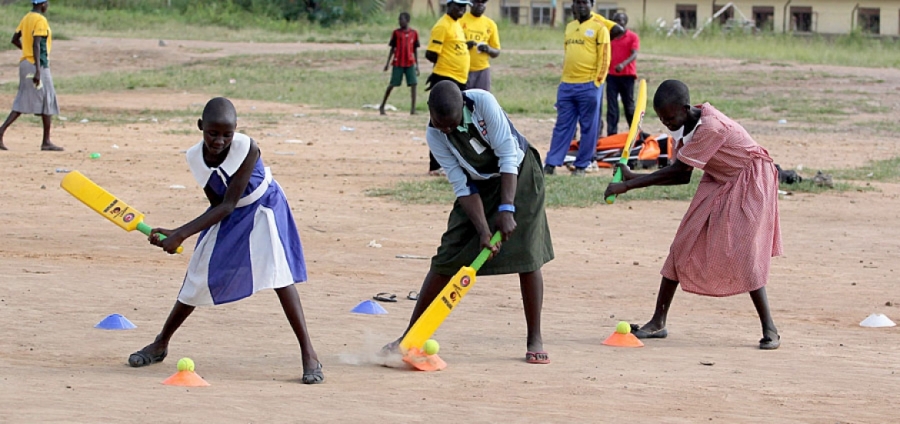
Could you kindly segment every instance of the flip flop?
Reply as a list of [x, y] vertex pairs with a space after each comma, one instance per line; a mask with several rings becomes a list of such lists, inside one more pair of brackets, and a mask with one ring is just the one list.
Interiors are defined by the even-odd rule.
[[158, 362], [162, 362], [166, 358], [167, 354], [167, 350], [163, 351], [160, 355], [152, 355], [142, 350], [140, 350], [131, 354], [128, 359], [128, 364], [132, 367], [142, 367], [150, 365]]
[[318, 362], [316, 369], [310, 372], [305, 372], [302, 377], [301, 382], [304, 384], [319, 384], [323, 383], [325, 378], [322, 369], [322, 364]]
[[[548, 364], [551, 362], [548, 355], [546, 351], [537, 351], [535, 352], [527, 351], [525, 357], [526, 362], [530, 364]], [[540, 359], [539, 356], [546, 356], [546, 359]]]
[[397, 302], [396, 297], [396, 295], [391, 293], [385, 292], [381, 292], [372, 297], [374, 298], [373, 299], [383, 302]]
[[635, 335], [639, 339], [662, 339], [668, 337], [668, 332], [666, 328], [663, 328], [653, 332], [650, 332], [640, 329], [640, 326], [636, 324], [631, 324], [631, 333]]
[[407, 296], [407, 299], [415, 301], [418, 300], [419, 294], [417, 291], [410, 291]]
[[780, 348], [780, 334], [774, 340], [767, 336], [763, 337], [759, 342], [759, 348], [763, 350], [774, 350]]

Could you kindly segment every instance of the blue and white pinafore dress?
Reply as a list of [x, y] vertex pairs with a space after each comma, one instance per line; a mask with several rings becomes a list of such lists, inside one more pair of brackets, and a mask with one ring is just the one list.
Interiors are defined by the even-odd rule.
[[[216, 305], [240, 300], [260, 290], [279, 288], [306, 281], [307, 277], [301, 242], [289, 205], [282, 190], [272, 177], [270, 169], [265, 167], [260, 156], [255, 165], [249, 184], [233, 212], [221, 221], [201, 233], [177, 300], [185, 304], [195, 306]], [[209, 186], [218, 196], [224, 196], [228, 186], [249, 152], [251, 141], [247, 135], [235, 133], [227, 157], [218, 168], [208, 168], [203, 158], [203, 141], [187, 150], [187, 159], [194, 178], [201, 187]]]

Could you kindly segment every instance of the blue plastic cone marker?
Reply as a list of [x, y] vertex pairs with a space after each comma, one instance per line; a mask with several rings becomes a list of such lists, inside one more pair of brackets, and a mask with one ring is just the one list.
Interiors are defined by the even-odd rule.
[[133, 329], [137, 327], [126, 318], [119, 314], [111, 314], [95, 325], [95, 328], [109, 330], [124, 330]]
[[380, 305], [372, 300], [367, 300], [362, 302], [355, 307], [351, 311], [352, 313], [376, 315], [381, 314], [387, 314], [388, 312]]

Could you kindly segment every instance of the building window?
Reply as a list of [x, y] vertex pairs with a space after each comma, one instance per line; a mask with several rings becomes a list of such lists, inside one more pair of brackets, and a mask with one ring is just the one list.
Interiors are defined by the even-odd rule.
[[[724, 26], [729, 20], [733, 19], [734, 15], [734, 7], [730, 7], [719, 16], [717, 21], [720, 26]], [[713, 4], [713, 15], [719, 12], [725, 5], [719, 5]]]
[[574, 16], [571, 5], [567, 6], [564, 6], [564, 16], [563, 23], [567, 23], [575, 19]]
[[532, 10], [532, 25], [551, 25], [551, 19], [552, 7], [548, 4], [534, 4], [533, 2], [531, 12]]
[[679, 19], [681, 26], [685, 29], [695, 29], [697, 24], [697, 5], [676, 4], [676, 12], [675, 17]]
[[755, 6], [751, 8], [756, 28], [762, 31], [773, 31], [774, 27], [774, 7], [766, 6]]
[[439, 12], [442, 17], [447, 11], [447, 4], [446, 0], [441, 0], [439, 6]]
[[880, 8], [858, 8], [858, 26], [861, 32], [868, 34], [880, 34]]
[[514, 24], [519, 24], [520, 18], [520, 7], [518, 3], [514, 4], [508, 4], [504, 1], [501, 6], [501, 18], [505, 19]]
[[605, 18], [611, 20], [615, 14], [618, 10], [617, 4], [610, 4], [598, 4], [596, 8], [596, 12], [601, 15]]
[[790, 7], [791, 21], [791, 30], [797, 32], [812, 32], [813, 28], [812, 23], [812, 15], [813, 17], [812, 7]]

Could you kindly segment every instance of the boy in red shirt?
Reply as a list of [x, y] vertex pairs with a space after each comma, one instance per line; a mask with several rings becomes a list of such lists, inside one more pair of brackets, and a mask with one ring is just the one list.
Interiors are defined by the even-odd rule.
[[[610, 66], [606, 82], [607, 112], [607, 132], [608, 136], [618, 133], [619, 111], [618, 97], [621, 96], [627, 122], [630, 128], [635, 109], [634, 84], [637, 78], [635, 61], [637, 56], [640, 44], [639, 37], [632, 31], [626, 29], [623, 35], [611, 41], [611, 55]], [[621, 12], [614, 15], [613, 20], [625, 29], [629, 18], [626, 14]]]
[[394, 30], [389, 44], [391, 48], [384, 69], [385, 73], [392, 63], [393, 67], [391, 80], [379, 109], [381, 115], [385, 115], [385, 104], [393, 88], [401, 85], [404, 75], [406, 76], [407, 84], [411, 89], [411, 103], [410, 114], [415, 114], [417, 77], [419, 73], [417, 50], [420, 46], [417, 31], [408, 28], [410, 17], [409, 13], [403, 12], [398, 17], [399, 28]]

